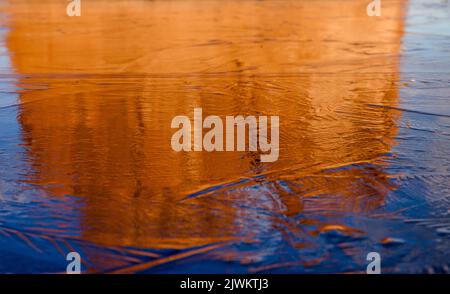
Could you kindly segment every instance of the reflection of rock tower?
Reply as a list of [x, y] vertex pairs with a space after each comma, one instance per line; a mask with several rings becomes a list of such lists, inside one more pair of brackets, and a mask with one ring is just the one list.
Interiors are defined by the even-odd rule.
[[[328, 167], [346, 166], [352, 163], [371, 162], [390, 149], [395, 132], [393, 112], [381, 108], [371, 109], [367, 104], [395, 105], [397, 96], [396, 82], [402, 23], [402, 1], [387, 1], [380, 19], [366, 17], [365, 1], [337, 1], [268, 1], [196, 2], [96, 1], [84, 3], [82, 17], [68, 18], [65, 14], [65, 2], [55, 1], [46, 6], [17, 0], [3, 9], [10, 14], [9, 49], [12, 53], [12, 62], [18, 74], [32, 74], [19, 82], [22, 87], [20, 121], [23, 127], [24, 140], [36, 173], [28, 179], [54, 195], [71, 194], [84, 197], [83, 238], [110, 245], [161, 246], [185, 246], [211, 242], [236, 232], [233, 220], [236, 208], [224, 210], [186, 208], [175, 203], [188, 193], [216, 183], [233, 181], [262, 167], [240, 153], [174, 153], [170, 148], [170, 119], [179, 114], [191, 115], [193, 108], [201, 106], [205, 114], [225, 115], [248, 114], [281, 115], [280, 160], [268, 170], [289, 170], [293, 165], [302, 173], [290, 172], [287, 177], [291, 179]], [[374, 189], [371, 180], [382, 184], [386, 176], [380, 168], [369, 172], [349, 170], [337, 182], [324, 179], [302, 182], [306, 189], [322, 185], [321, 192], [342, 195], [351, 200], [366, 194], [378, 194], [374, 206], [381, 202], [385, 191]], [[285, 198], [290, 214], [302, 209], [294, 198]], [[350, 188], [356, 177], [363, 179], [354, 190]]]

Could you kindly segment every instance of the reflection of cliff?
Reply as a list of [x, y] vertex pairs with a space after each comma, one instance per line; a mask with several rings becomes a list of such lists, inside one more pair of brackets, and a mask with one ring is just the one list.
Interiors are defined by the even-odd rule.
[[[387, 1], [380, 20], [365, 16], [366, 1], [347, 1], [344, 8], [341, 1], [207, 1], [200, 4], [194, 1], [84, 1], [81, 18], [70, 18], [65, 15], [65, 1], [55, 1], [48, 5], [31, 4], [24, 1], [10, 1], [15, 3], [4, 8], [10, 15], [8, 45], [16, 72], [23, 75], [18, 84], [22, 87], [20, 117], [24, 138], [35, 173], [27, 179], [55, 195], [72, 194], [84, 197], [84, 239], [112, 245], [162, 246], [166, 244], [193, 245], [212, 241], [234, 234], [235, 205], [215, 210], [213, 201], [207, 209], [176, 204], [188, 193], [222, 182], [227, 182], [262, 171], [290, 171], [281, 176], [293, 183], [301, 182], [302, 189], [290, 188], [299, 196], [329, 194], [342, 195], [342, 206], [330, 205], [332, 209], [369, 209], [380, 204], [389, 187], [381, 166], [347, 169], [326, 177], [297, 179], [325, 168], [372, 162], [389, 151], [395, 134], [394, 114], [383, 108], [369, 108], [367, 104], [395, 105], [397, 97], [396, 81], [402, 24], [402, 1]], [[193, 107], [202, 107], [205, 115], [263, 114], [281, 116], [280, 161], [270, 166], [262, 166], [250, 156], [240, 153], [174, 153], [170, 148], [170, 119], [179, 114], [192, 115]], [[282, 187], [275, 187], [273, 193], [278, 193], [293, 215], [301, 210], [298, 199], [283, 196]], [[368, 194], [372, 200], [367, 207], [356, 204]]]

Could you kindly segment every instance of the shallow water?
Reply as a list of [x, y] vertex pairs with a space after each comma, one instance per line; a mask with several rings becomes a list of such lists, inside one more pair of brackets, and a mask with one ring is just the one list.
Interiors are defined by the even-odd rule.
[[[233, 273], [250, 272], [288, 273], [365, 272], [368, 252], [380, 252], [383, 272], [448, 272], [450, 236], [450, 3], [443, 1], [383, 1], [382, 17], [367, 17], [364, 1], [291, 1], [181, 1], [92, 1], [83, 4], [82, 17], [68, 18], [65, 13], [65, 2], [46, 0], [44, 5], [11, 0], [0, 5], [0, 272], [65, 272], [67, 251], [79, 251], [88, 272], [150, 273], [221, 272]], [[204, 115], [280, 115], [280, 159], [273, 163], [261, 163], [257, 152], [174, 152], [171, 148], [171, 119], [177, 115], [193, 116], [193, 108], [202, 106]]]

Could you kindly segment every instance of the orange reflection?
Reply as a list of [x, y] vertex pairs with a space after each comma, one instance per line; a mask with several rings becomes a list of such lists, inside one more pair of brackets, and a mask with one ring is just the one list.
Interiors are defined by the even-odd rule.
[[[26, 180], [45, 189], [55, 197], [66, 194], [83, 197], [82, 239], [108, 245], [129, 245], [141, 247], [185, 247], [232, 239], [237, 235], [252, 235], [252, 228], [239, 227], [239, 219], [246, 217], [238, 206], [260, 207], [292, 216], [306, 210], [351, 211], [368, 211], [382, 204], [385, 194], [392, 188], [383, 169], [383, 156], [390, 151], [395, 133], [395, 113], [388, 109], [369, 107], [373, 104], [391, 106], [397, 104], [398, 60], [403, 22], [403, 1], [386, 1], [381, 18], [367, 17], [365, 7], [368, 1], [326, 1], [135, 1], [84, 1], [81, 17], [66, 17], [64, 1], [49, 1], [47, 5], [13, 0], [2, 8], [8, 16], [10, 30], [7, 43], [14, 68], [19, 75], [20, 99], [21, 103], [19, 119], [23, 129], [23, 137], [33, 169]], [[204, 152], [174, 153], [170, 146], [172, 117], [183, 114], [192, 117], [193, 107], [202, 107], [205, 115], [280, 115], [280, 158], [275, 164], [260, 164], [257, 154], [240, 152], [208, 153]], [[328, 195], [304, 203], [305, 197]]]

